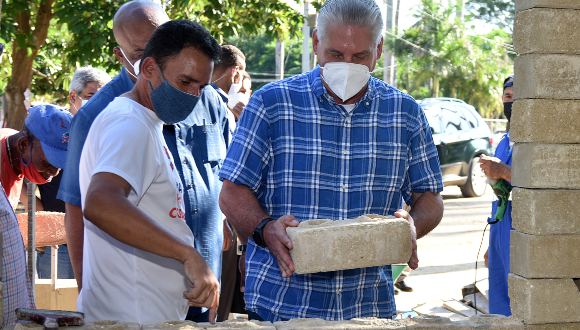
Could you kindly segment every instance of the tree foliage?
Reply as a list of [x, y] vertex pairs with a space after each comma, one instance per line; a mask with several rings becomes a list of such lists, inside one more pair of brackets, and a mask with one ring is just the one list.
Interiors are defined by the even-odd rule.
[[417, 22], [388, 44], [394, 51], [398, 59], [398, 75], [399, 87], [405, 90], [418, 99], [444, 96], [462, 99], [478, 108], [484, 117], [495, 117], [502, 113], [500, 98], [502, 89], [501, 82], [513, 69], [513, 60], [508, 54], [511, 48], [510, 35], [501, 29], [496, 29], [486, 35], [478, 35], [469, 29], [467, 25], [457, 21], [453, 17], [455, 6], [444, 7], [438, 0], [423, 0], [416, 17]]
[[471, 0], [467, 3], [467, 7], [474, 13], [474, 18], [483, 20], [490, 24], [497, 25], [499, 28], [511, 30], [512, 32], [515, 12], [514, 0]]
[[[23, 105], [23, 93], [28, 88], [36, 95], [49, 94], [48, 100], [64, 103], [68, 90], [68, 85], [75, 68], [85, 65], [90, 65], [103, 69], [113, 75], [120, 69], [112, 50], [116, 45], [112, 30], [112, 18], [119, 7], [127, 1], [123, 0], [42, 0], [16, 1], [2, 0], [1, 41], [8, 46], [2, 60], [3, 67], [0, 71], [0, 91], [5, 93], [7, 100], [7, 117], [5, 123], [19, 129], [26, 115], [26, 110]], [[300, 27], [303, 20], [302, 15], [285, 3], [274, 0], [163, 0], [162, 4], [171, 19], [183, 18], [198, 21], [208, 29], [220, 43], [226, 43], [228, 39], [239, 35], [241, 31], [252, 34], [262, 33], [269, 37], [294, 38], [300, 34]]]

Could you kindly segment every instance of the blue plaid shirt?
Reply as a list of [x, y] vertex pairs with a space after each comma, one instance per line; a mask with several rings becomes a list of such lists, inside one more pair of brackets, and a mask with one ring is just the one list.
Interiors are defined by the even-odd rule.
[[[254, 94], [238, 122], [235, 135], [220, 173], [221, 177], [237, 184], [247, 185], [253, 192], [263, 208], [275, 218], [293, 214], [299, 221], [322, 218], [336, 220], [355, 218], [364, 214], [392, 215], [400, 206], [401, 198], [411, 205], [412, 192], [440, 192], [443, 188], [437, 151], [433, 143], [428, 123], [422, 109], [411, 97], [375, 78], [370, 78], [367, 91], [350, 113], [336, 103], [323, 86], [318, 67], [312, 71], [268, 85]], [[267, 321], [305, 317], [337, 320], [365, 317], [391, 318], [396, 312], [390, 266], [376, 267], [300, 275], [283, 278], [275, 258], [267, 248], [258, 248], [250, 237], [247, 254], [245, 297], [248, 309], [255, 311]]]

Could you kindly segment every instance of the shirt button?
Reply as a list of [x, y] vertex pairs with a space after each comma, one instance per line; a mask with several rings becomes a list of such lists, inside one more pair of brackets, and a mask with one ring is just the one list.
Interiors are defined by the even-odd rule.
[[342, 186], [343, 191], [345, 188], [346, 190], [346, 186], [344, 183]]
[[350, 118], [348, 116], [346, 119], [346, 122], [350, 122]]
[[198, 213], [198, 209], [194, 209], [194, 213]]
[[338, 289], [340, 290], [336, 290], [336, 294], [341, 294], [342, 292], [342, 290]]
[[183, 163], [187, 163], [187, 160], [185, 159], [184, 158]]
[[366, 105], [369, 106], [371, 104], [368, 102], [366, 102]]
[[190, 188], [194, 188], [192, 187], [195, 185], [191, 184], [189, 186]]
[[344, 155], [348, 154], [348, 151], [347, 150], [343, 150], [343, 154], [346, 154]]

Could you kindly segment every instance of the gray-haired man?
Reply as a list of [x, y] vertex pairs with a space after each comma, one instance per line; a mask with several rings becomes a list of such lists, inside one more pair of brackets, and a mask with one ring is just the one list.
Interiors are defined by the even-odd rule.
[[[383, 22], [380, 9], [374, 0], [329, 0], [319, 9], [318, 28], [313, 34], [313, 48], [320, 66], [309, 72], [271, 84], [254, 93], [238, 122], [238, 127], [220, 174], [224, 181], [220, 199], [221, 209], [234, 226], [243, 243], [248, 242], [246, 261], [245, 298], [251, 317], [271, 321], [299, 318], [317, 318], [336, 320], [364, 317], [392, 318], [396, 313], [390, 266], [376, 267], [301, 275], [293, 274], [294, 268], [288, 249], [292, 249], [292, 243], [284, 230], [289, 226], [297, 226], [300, 221], [311, 219], [350, 219], [365, 214], [397, 215], [409, 221], [414, 234], [412, 239], [415, 250], [408, 265], [413, 269], [418, 266], [415, 239], [425, 235], [438, 225], [443, 213], [443, 204], [439, 193], [443, 188], [439, 162], [426, 117], [418, 104], [408, 95], [370, 76], [382, 51], [382, 32]], [[410, 213], [400, 209], [402, 197], [412, 208]]]
[[74, 115], [96, 92], [111, 80], [110, 76], [106, 72], [89, 66], [79, 68], [75, 72], [69, 87], [70, 112]]

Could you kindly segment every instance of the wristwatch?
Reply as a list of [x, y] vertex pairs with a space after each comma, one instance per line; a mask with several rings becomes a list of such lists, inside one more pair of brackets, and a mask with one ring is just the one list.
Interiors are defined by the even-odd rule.
[[264, 248], [266, 245], [263, 234], [263, 230], [267, 223], [271, 221], [275, 221], [275, 219], [269, 217], [264, 219], [255, 227], [255, 228], [253, 232], [252, 237], [255, 243], [259, 246]]

